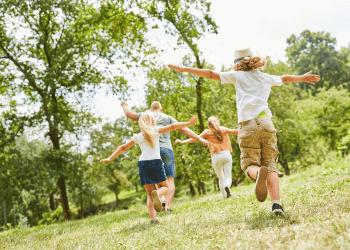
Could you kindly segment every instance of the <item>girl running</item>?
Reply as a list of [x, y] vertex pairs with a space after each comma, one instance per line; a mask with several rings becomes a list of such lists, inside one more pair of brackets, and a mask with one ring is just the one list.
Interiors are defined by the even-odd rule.
[[[209, 129], [204, 130], [199, 136], [209, 142], [209, 146], [210, 150], [212, 163], [215, 171], [219, 179], [219, 187], [222, 194], [223, 198], [228, 198], [231, 196], [230, 189], [232, 182], [232, 148], [230, 140], [228, 134], [233, 135], [238, 135], [238, 129], [229, 129], [220, 126], [220, 122], [218, 118], [214, 117], [210, 117], [208, 120]], [[191, 138], [187, 140], [182, 141], [178, 139], [175, 140], [175, 144], [180, 143], [180, 144], [196, 142], [196, 139]]]
[[[139, 119], [139, 125], [141, 129], [140, 133], [136, 134], [126, 143], [120, 146], [109, 158], [101, 160], [100, 162], [109, 162], [132, 147], [135, 143], [139, 144], [142, 152], [138, 162], [141, 185], [144, 185], [147, 193], [147, 206], [151, 220], [151, 224], [156, 223], [160, 223], [156, 216], [156, 211], [159, 212], [162, 210], [162, 205], [159, 196], [165, 195], [168, 191], [168, 182], [160, 155], [159, 142], [159, 134], [161, 134], [186, 127], [195, 125], [197, 117], [193, 116], [189, 122], [182, 122], [176, 123], [163, 127], [156, 126], [156, 120], [150, 112], [144, 112]], [[157, 191], [154, 184], [157, 184], [159, 188]]]

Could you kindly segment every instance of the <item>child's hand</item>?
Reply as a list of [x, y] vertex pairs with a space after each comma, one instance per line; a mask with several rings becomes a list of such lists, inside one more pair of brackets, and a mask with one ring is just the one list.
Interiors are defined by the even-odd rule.
[[110, 162], [112, 160], [109, 158], [105, 159], [100, 160], [100, 162]]
[[181, 140], [180, 139], [176, 139], [175, 142], [175, 146], [178, 142], [179, 143], [181, 144]]
[[200, 140], [199, 140], [205, 147], [209, 145], [209, 142], [206, 140], [200, 137]]
[[172, 65], [168, 64], [170, 65], [167, 65], [168, 67], [175, 70], [176, 71], [181, 72], [185, 72], [185, 68], [184, 67], [180, 67]]
[[318, 82], [320, 80], [320, 76], [316, 75], [312, 75], [311, 73], [313, 72], [311, 71], [303, 75], [303, 81], [306, 82], [307, 82], [314, 85], [315, 83], [313, 82]]
[[126, 102], [123, 100], [121, 103], [121, 105], [122, 107], [127, 106]]
[[192, 126], [196, 124], [196, 120], [199, 118], [197, 116], [193, 116], [189, 122], [189, 126]]

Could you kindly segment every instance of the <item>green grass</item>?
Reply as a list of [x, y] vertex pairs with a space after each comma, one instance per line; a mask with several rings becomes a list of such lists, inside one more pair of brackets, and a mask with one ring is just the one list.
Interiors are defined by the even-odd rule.
[[7, 249], [350, 249], [350, 164], [345, 160], [326, 161], [322, 166], [311, 167], [290, 176], [280, 179], [281, 195], [287, 216], [283, 218], [271, 216], [269, 200], [263, 203], [257, 202], [253, 194], [253, 184], [232, 189], [232, 198], [223, 201], [219, 192], [212, 192], [205, 196], [194, 198], [185, 197], [175, 200], [174, 212], [170, 214], [159, 213], [160, 225], [150, 225], [146, 204], [128, 210], [112, 212], [78, 221], [73, 221], [19, 230], [12, 230], [0, 233], [0, 249]]

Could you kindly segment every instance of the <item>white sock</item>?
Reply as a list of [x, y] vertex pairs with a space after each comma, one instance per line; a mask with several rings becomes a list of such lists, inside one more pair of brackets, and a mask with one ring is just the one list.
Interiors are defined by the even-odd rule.
[[271, 200], [271, 205], [274, 205], [272, 204], [276, 203], [282, 206], [282, 204], [280, 200], [273, 200], [272, 202]]

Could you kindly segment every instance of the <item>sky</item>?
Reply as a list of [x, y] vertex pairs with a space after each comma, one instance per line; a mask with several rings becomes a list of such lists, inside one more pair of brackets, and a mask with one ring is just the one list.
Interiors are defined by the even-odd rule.
[[[214, 66], [216, 71], [220, 71], [222, 66], [228, 67], [233, 64], [233, 57], [235, 49], [244, 49], [248, 47], [256, 54], [260, 56], [270, 56], [273, 62], [286, 61], [285, 52], [287, 45], [286, 41], [292, 34], [299, 36], [302, 31], [308, 29], [312, 32], [328, 32], [337, 39], [336, 49], [349, 46], [350, 40], [350, 0], [279, 0], [259, 1], [255, 0], [245, 1], [223, 0], [212, 0], [210, 13], [219, 28], [219, 35], [208, 34], [199, 41], [199, 48], [204, 54], [200, 57]], [[187, 48], [174, 51], [172, 47], [177, 39], [164, 34], [160, 31], [154, 31], [147, 36], [152, 43], [166, 52], [160, 57], [164, 64], [172, 64], [180, 66], [182, 57], [190, 52]], [[103, 117], [105, 121], [112, 121], [124, 115], [119, 99], [115, 96], [107, 95], [102, 90], [94, 97], [94, 111]], [[135, 79], [129, 79], [131, 84], [137, 91], [131, 96], [131, 100], [127, 102], [130, 109], [136, 106], [144, 105], [145, 99], [144, 92], [145, 80], [140, 71], [140, 76]]]

